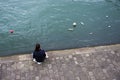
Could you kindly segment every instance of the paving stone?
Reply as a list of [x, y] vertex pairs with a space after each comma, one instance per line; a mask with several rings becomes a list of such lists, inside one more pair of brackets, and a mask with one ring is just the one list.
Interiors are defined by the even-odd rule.
[[101, 58], [102, 62], [103, 61], [107, 60], [105, 58]]
[[33, 70], [33, 66], [30, 66], [30, 70], [32, 71]]
[[2, 64], [0, 64], [0, 80], [2, 79]]
[[106, 70], [107, 70], [107, 73], [104, 75], [107, 77], [106, 75], [109, 75], [109, 79], [112, 79], [110, 80], [115, 79], [117, 78], [116, 74], [119, 74], [109, 66]]
[[70, 60], [72, 57], [72, 55], [69, 55]]
[[1, 70], [2, 75], [1, 79], [3, 80], [7, 80], [7, 75], [8, 77], [7, 72], [6, 68], [7, 70], [7, 64], [3, 63], [1, 67], [2, 71]]
[[115, 52], [113, 51], [110, 52], [113, 54], [115, 54]]
[[25, 77], [21, 77], [21, 80], [26, 80]]
[[52, 64], [48, 64], [48, 68], [51, 69], [52, 68]]
[[64, 76], [60, 76], [60, 80], [65, 80], [65, 77]]
[[106, 62], [111, 63], [111, 60], [109, 59], [106, 60], [108, 61]]
[[74, 52], [77, 54], [82, 54], [78, 51]]
[[43, 80], [49, 80], [51, 79], [47, 76], [43, 78], [45, 79]]
[[64, 57], [60, 57], [61, 61], [63, 58]]
[[76, 57], [73, 58], [75, 62], [77, 59]]
[[68, 57], [64, 57], [66, 61], [69, 61], [69, 58]]
[[89, 76], [91, 79], [92, 80], [96, 80], [93, 74], [93, 72], [89, 72]]
[[100, 68], [97, 68], [93, 70], [93, 73], [96, 75], [94, 75], [96, 79], [97, 80], [107, 80], [104, 74]]
[[74, 78], [77, 80], [80, 80], [80, 78], [78, 77]]
[[89, 57], [89, 54], [86, 54], [86, 57]]
[[16, 79], [20, 79], [20, 75], [16, 75]]
[[81, 72], [83, 73], [80, 73], [80, 80], [90, 80], [88, 76], [87, 76], [85, 72]]
[[76, 60], [75, 62], [76, 66], [78, 63]]
[[14, 72], [14, 68], [12, 68], [12, 64], [13, 66], [14, 64], [12, 61], [11, 63], [7, 63], [7, 65], [6, 72], [7, 70], [6, 76], [9, 76], [6, 78], [11, 79], [15, 79], [15, 73], [12, 72]]
[[117, 70], [120, 71], [120, 66], [116, 61], [112, 61], [113, 63], [113, 65], [115, 65]]
[[106, 69], [102, 69], [104, 74], [107, 75], [105, 76], [109, 78], [110, 76], [108, 74]]
[[59, 59], [59, 57], [56, 57], [56, 59]]
[[40, 80], [39, 76], [37, 76], [36, 75], [35, 80]]
[[117, 52], [117, 56], [120, 57], [120, 54], [118, 53]]
[[52, 70], [50, 70], [48, 71], [50, 79], [54, 79], [54, 71]]

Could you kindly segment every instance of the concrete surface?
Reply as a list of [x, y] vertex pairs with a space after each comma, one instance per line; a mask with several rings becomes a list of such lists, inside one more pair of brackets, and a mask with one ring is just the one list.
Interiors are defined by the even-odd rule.
[[0, 57], [0, 80], [120, 80], [120, 44], [117, 44], [115, 45], [102, 46], [94, 47], [82, 48], [76, 49], [62, 50], [54, 51], [50, 51], [48, 52], [49, 58], [43, 63], [39, 65], [32, 61], [32, 59], [31, 54], [17, 55], [5, 57]]

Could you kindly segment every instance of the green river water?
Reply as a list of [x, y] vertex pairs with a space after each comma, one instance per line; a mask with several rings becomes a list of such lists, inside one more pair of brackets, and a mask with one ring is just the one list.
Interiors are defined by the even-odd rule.
[[[111, 44], [115, 44], [120, 43], [120, 0], [0, 0], [0, 56], [10, 55], [15, 54], [28, 52], [32, 52], [36, 43], [40, 43], [43, 49], [48, 50], [66, 49], [73, 48], [77, 48], [91, 46], [102, 45]], [[77, 23], [77, 27], [73, 27], [73, 22]], [[10, 33], [9, 30], [14, 30], [14, 33]]]

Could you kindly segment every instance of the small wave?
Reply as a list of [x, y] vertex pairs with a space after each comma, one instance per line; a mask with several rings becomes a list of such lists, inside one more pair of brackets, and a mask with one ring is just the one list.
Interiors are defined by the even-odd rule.
[[104, 0], [72, 0], [74, 1], [78, 1], [89, 2], [97, 2], [106, 1]]
[[91, 40], [78, 40], [81, 42], [87, 42], [94, 41], [94, 39], [89, 39]]

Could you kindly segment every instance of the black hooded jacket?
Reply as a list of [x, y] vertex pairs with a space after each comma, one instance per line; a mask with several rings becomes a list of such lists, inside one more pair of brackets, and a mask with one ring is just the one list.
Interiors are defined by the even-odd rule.
[[36, 61], [39, 62], [43, 62], [46, 56], [45, 51], [40, 49], [39, 51], [34, 51], [33, 54], [33, 59], [34, 57]]

